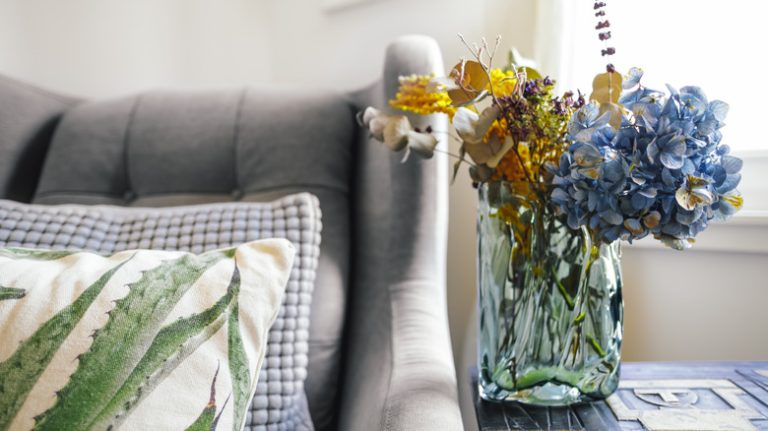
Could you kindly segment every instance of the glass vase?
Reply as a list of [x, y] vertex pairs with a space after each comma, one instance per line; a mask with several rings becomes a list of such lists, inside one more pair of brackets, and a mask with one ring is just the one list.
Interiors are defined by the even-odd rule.
[[479, 363], [479, 393], [483, 399], [493, 401], [516, 401], [537, 405], [557, 406], [607, 398], [618, 387], [623, 306], [621, 291], [620, 248], [618, 240], [610, 245], [595, 245], [586, 229], [573, 230], [553, 212], [549, 204], [550, 187], [543, 184], [493, 182], [480, 184], [477, 226], [480, 333], [478, 341]]

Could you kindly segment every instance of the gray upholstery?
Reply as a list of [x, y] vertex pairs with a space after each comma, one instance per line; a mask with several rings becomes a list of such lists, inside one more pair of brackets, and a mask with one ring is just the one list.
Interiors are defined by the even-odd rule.
[[[446, 266], [448, 168], [445, 162], [412, 160], [403, 165], [400, 154], [392, 154], [381, 144], [362, 136], [358, 145], [356, 188], [354, 199], [353, 293], [348, 324], [346, 362], [341, 407], [341, 428], [348, 430], [453, 430], [462, 428], [447, 318], [445, 282]], [[355, 95], [356, 105], [385, 107], [398, 88], [398, 77], [415, 73], [444, 74], [440, 50], [432, 39], [421, 37], [406, 37], [391, 45], [387, 51], [382, 82]], [[424, 130], [429, 123], [435, 131], [448, 131], [446, 117], [437, 116], [428, 120], [411, 118], [412, 123]]]
[[0, 86], [2, 98], [0, 104], [0, 197], [26, 202], [32, 198], [51, 137], [58, 121], [65, 110], [75, 103], [75, 99], [65, 97], [4, 77], [0, 75]]
[[355, 134], [354, 111], [342, 96], [331, 93], [304, 94], [245, 89], [210, 93], [178, 93], [156, 92], [115, 100], [84, 102], [65, 114], [53, 138], [34, 202], [45, 204], [71, 203], [124, 205], [145, 207], [228, 201], [262, 201], [298, 191], [308, 191], [318, 196], [325, 219], [310, 331], [310, 355], [307, 394], [315, 422], [321, 425], [332, 425], [336, 402], [350, 256], [349, 207], [352, 144]]
[[261, 431], [276, 429], [311, 430], [312, 426], [303, 386], [307, 372], [310, 304], [319, 253], [321, 225], [319, 203], [315, 197], [303, 193], [284, 197], [269, 203], [226, 203], [153, 209], [104, 206], [63, 205], [59, 206], [32, 205], [0, 200], [0, 247], [18, 247], [61, 250], [88, 250], [105, 254], [128, 249], [162, 249], [187, 251], [198, 253], [227, 247], [262, 238], [287, 238], [295, 244], [296, 256], [279, 313], [269, 333], [266, 355], [260, 373], [255, 395], [245, 423], [248, 430]]
[[[353, 114], [367, 105], [386, 107], [386, 99], [394, 94], [399, 74], [442, 73], [441, 53], [433, 40], [423, 37], [404, 37], [388, 48], [383, 81], [355, 94], [289, 92], [258, 89], [204, 93], [153, 92], [109, 101], [82, 102], [66, 113], [54, 134], [34, 201], [38, 203], [108, 204], [147, 207], [230, 201], [261, 201], [299, 191], [308, 191], [319, 197], [324, 223], [317, 278], [311, 311], [307, 396], [315, 428], [358, 430], [383, 429], [446, 430], [461, 428], [445, 304], [445, 253], [447, 197], [447, 166], [444, 160], [399, 162], [400, 155], [390, 154], [381, 144], [367, 139], [356, 127]], [[444, 117], [428, 120], [436, 130], [446, 130]]]

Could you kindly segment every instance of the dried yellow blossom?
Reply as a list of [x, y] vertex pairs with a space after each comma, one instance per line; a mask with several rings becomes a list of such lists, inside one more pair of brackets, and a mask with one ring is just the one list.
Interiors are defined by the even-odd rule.
[[490, 73], [491, 77], [491, 84], [494, 92], [497, 97], [509, 96], [514, 92], [517, 82], [514, 72], [510, 71], [506, 71], [498, 68], [493, 68]]
[[411, 75], [400, 77], [399, 80], [400, 86], [396, 95], [389, 103], [391, 107], [405, 111], [412, 112], [421, 115], [426, 115], [438, 113], [444, 113], [452, 117], [456, 110], [451, 104], [451, 99], [446, 91], [428, 91], [427, 88], [433, 77], [432, 75]]
[[[519, 158], [514, 150], [509, 150], [499, 163], [491, 179], [493, 181], [506, 181], [510, 182], [521, 181], [528, 181]], [[519, 153], [522, 160], [529, 172], [531, 171], [531, 164], [528, 146], [522, 143], [517, 146], [517, 153]]]
[[508, 135], [509, 135], [509, 131], [507, 127], [507, 123], [506, 119], [500, 118], [493, 122], [486, 135], [486, 140], [490, 138], [491, 135], [495, 135], [499, 138], [502, 139]]

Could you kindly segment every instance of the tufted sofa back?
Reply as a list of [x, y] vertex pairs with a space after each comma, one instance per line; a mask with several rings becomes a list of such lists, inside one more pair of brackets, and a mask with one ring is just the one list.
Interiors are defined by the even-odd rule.
[[308, 379], [305, 386], [315, 422], [331, 422], [338, 380], [350, 258], [350, 188], [352, 172], [352, 151], [356, 130], [353, 107], [343, 96], [332, 93], [305, 93], [251, 89], [190, 93], [153, 92], [112, 100], [84, 102], [65, 113], [53, 136], [33, 202], [43, 204], [76, 203], [151, 207], [226, 201], [262, 201], [299, 191], [308, 191], [319, 197], [323, 218], [322, 246], [311, 316]]

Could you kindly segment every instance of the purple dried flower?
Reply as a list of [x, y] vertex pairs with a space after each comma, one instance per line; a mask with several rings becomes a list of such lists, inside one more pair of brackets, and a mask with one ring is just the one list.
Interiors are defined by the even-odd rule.
[[610, 22], [607, 20], [603, 21], [600, 21], [595, 28], [595, 29], [599, 30], [601, 29], [610, 27]]

